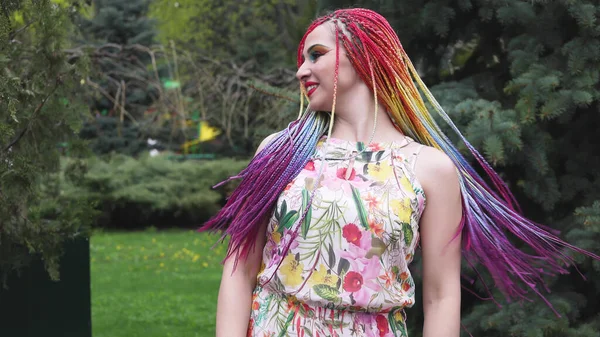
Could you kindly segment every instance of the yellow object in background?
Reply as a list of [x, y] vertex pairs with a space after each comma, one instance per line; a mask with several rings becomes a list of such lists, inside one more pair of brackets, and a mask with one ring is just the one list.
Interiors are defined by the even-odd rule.
[[217, 136], [221, 134], [221, 130], [217, 128], [211, 126], [205, 121], [199, 121], [198, 124], [198, 138], [190, 141], [185, 142], [182, 146], [184, 154], [188, 154], [191, 152], [195, 152], [200, 143], [212, 140], [216, 138]]
[[215, 138], [222, 132], [218, 129], [209, 125], [206, 121], [201, 121], [199, 122], [198, 131], [198, 140], [201, 142], [213, 140]]

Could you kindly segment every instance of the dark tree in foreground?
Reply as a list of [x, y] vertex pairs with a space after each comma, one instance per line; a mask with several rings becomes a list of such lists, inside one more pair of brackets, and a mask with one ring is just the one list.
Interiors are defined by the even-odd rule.
[[49, 0], [27, 1], [1, 1], [0, 10], [0, 119], [0, 272], [4, 275], [27, 264], [33, 257], [40, 255], [52, 278], [58, 279], [58, 264], [65, 241], [84, 234], [85, 225], [89, 224], [91, 213], [88, 206], [67, 202], [61, 195], [60, 179], [78, 179], [86, 170], [77, 160], [68, 168], [65, 177], [58, 177], [60, 152], [64, 150], [63, 144], [69, 144], [71, 153], [77, 153], [78, 146], [75, 136], [81, 124], [81, 116], [88, 111], [78, 100], [84, 60], [70, 65], [63, 50], [67, 48], [68, 37], [73, 28], [69, 15], [72, 11], [71, 5], [57, 5]]

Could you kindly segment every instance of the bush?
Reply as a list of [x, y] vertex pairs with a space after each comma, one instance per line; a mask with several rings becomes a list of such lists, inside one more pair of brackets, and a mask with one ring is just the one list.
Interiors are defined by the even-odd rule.
[[[123, 155], [113, 155], [107, 160], [92, 158], [86, 162], [87, 167], [81, 167], [88, 172], [81, 181], [68, 184], [64, 191], [70, 200], [84, 200], [93, 202], [101, 213], [96, 225], [103, 227], [114, 227], [131, 229], [151, 226], [160, 227], [195, 227], [207, 220], [219, 210], [228, 194], [232, 191], [233, 183], [214, 191], [211, 187], [237, 173], [247, 165], [246, 161], [227, 159], [208, 161], [189, 161], [177, 162], [171, 160], [165, 155], [155, 157], [143, 156], [137, 159]], [[64, 168], [68, 163], [67, 159], [63, 164]]]

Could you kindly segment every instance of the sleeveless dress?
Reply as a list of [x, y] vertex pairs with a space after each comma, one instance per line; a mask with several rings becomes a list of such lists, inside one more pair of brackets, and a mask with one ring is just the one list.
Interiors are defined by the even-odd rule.
[[[267, 240], [263, 253], [263, 263], [253, 295], [251, 315], [247, 335], [256, 337], [303, 336], [396, 337], [407, 336], [404, 308], [414, 305], [414, 281], [408, 268], [418, 242], [418, 223], [425, 206], [425, 195], [414, 173], [414, 164], [421, 146], [407, 146], [414, 141], [409, 138], [403, 143], [373, 143], [364, 148], [365, 144], [331, 138], [327, 147], [324, 136], [318, 143], [313, 157], [299, 174], [285, 189], [279, 198], [267, 228]], [[306, 207], [317, 183], [311, 207]], [[317, 182], [320, 169], [324, 171]], [[297, 222], [305, 214], [304, 221]]]

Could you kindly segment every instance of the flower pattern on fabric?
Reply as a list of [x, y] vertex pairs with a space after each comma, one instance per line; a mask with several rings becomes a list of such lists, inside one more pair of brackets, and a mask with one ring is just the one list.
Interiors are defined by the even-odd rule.
[[263, 267], [259, 273], [253, 300], [248, 336], [307, 336], [394, 337], [407, 336], [404, 309], [414, 304], [414, 282], [408, 268], [418, 242], [418, 223], [425, 206], [425, 195], [413, 172], [413, 166], [416, 154], [409, 152], [418, 147], [406, 144], [388, 143], [371, 144], [355, 158], [348, 160], [353, 154], [361, 151], [365, 145], [331, 138], [328, 145], [323, 138], [317, 145], [315, 154], [301, 172], [285, 189], [279, 198], [267, 229], [267, 242], [263, 251]]
[[282, 277], [282, 281], [292, 287], [299, 286], [303, 281], [302, 275], [304, 268], [303, 264], [295, 259], [294, 255], [288, 254], [284, 260], [279, 270], [279, 272]]

